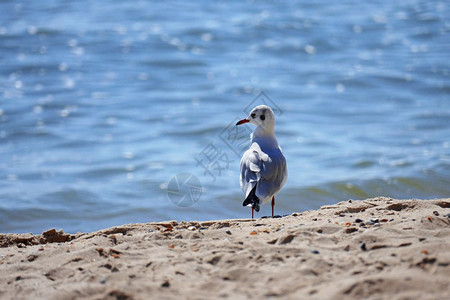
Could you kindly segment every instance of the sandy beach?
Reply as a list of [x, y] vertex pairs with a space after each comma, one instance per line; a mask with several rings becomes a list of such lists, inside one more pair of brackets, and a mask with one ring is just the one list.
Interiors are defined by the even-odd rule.
[[60, 230], [51, 229], [40, 235], [22, 234], [0, 234], [0, 299], [206, 299], [217, 298], [354, 299], [450, 299], [450, 199], [420, 200], [399, 200], [387, 198], [374, 198], [365, 200], [350, 200], [315, 210], [295, 213], [280, 218], [236, 219], [202, 222], [169, 222], [124, 225], [89, 233], [67, 234]]

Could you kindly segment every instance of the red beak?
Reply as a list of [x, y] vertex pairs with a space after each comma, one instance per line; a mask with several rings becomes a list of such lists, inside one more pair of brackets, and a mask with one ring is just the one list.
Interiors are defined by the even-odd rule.
[[238, 125], [239, 125], [250, 122], [248, 119], [243, 119], [239, 121], [235, 124]]

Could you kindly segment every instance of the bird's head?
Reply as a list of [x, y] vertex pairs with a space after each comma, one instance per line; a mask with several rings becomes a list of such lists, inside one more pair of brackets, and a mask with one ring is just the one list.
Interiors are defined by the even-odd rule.
[[272, 110], [269, 106], [264, 105], [260, 105], [253, 108], [248, 117], [237, 122], [236, 125], [242, 125], [240, 124], [250, 123], [258, 127], [259, 126], [267, 130], [272, 131], [273, 131], [275, 124], [275, 119], [274, 114]]

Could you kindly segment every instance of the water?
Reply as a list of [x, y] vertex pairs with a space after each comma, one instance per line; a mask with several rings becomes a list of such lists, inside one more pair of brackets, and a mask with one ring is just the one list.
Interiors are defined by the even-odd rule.
[[[241, 206], [243, 196], [238, 183], [239, 157], [225, 128], [238, 118], [245, 118], [244, 109], [253, 102], [270, 98], [280, 109], [276, 131], [288, 162], [289, 180], [277, 199], [276, 212], [282, 214], [311, 209], [343, 200], [382, 196], [402, 198], [420, 198], [449, 197], [450, 191], [450, 5], [443, 1], [345, 1], [338, 4], [332, 1], [287, 1], [283, 3], [268, 1], [185, 2], [137, 1], [14, 1], [0, 2], [0, 232], [40, 232], [54, 226], [69, 232], [90, 231], [120, 224], [166, 220], [201, 220], [250, 217], [250, 210]], [[189, 207], [176, 206], [168, 197], [169, 181], [179, 173], [193, 174], [202, 185], [200, 200]], [[195, 159], [205, 162], [206, 154], [216, 158], [206, 171]], [[259, 215], [270, 214], [270, 205], [265, 205]], [[263, 91], [267, 97], [257, 98]]]

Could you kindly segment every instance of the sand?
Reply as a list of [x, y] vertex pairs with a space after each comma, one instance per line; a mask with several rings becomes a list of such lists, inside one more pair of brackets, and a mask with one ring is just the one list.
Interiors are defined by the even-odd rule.
[[386, 198], [375, 198], [365, 200], [351, 200], [313, 210], [278, 218], [227, 220], [203, 222], [170, 222], [124, 225], [90, 233], [68, 234], [52, 229], [40, 235], [22, 234], [0, 234], [0, 299], [207, 299], [216, 298], [357, 299], [450, 299], [450, 199], [422, 200], [398, 200]]

